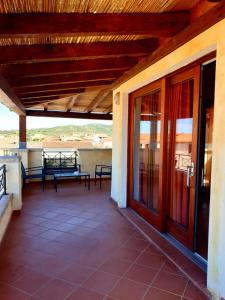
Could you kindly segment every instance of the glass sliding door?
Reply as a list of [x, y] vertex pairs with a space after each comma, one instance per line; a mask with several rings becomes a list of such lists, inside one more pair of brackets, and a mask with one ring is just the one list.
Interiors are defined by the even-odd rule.
[[161, 116], [162, 112], [161, 93], [161, 82], [158, 82], [140, 91], [136, 94], [132, 95], [130, 103], [130, 118], [129, 122], [130, 134], [129, 152], [130, 160], [129, 172], [130, 190], [128, 191], [129, 203], [130, 205], [150, 222], [157, 227], [160, 227], [159, 222], [161, 207], [161, 184], [160, 175], [162, 171], [161, 154]]
[[134, 123], [133, 158], [134, 163], [133, 168], [133, 198], [151, 210], [156, 211], [158, 210], [159, 182], [159, 167], [160, 159], [159, 155], [160, 147], [160, 120], [161, 116], [160, 103], [160, 89], [142, 97], [138, 97], [135, 99], [134, 118], [135, 125]]
[[169, 95], [168, 133], [168, 194], [167, 217], [167, 231], [177, 239], [187, 246], [193, 248], [194, 232], [195, 198], [196, 180], [197, 147], [198, 121], [199, 89], [199, 66], [176, 76], [170, 78]]
[[170, 189], [170, 194], [171, 200], [169, 203], [169, 218], [181, 226], [188, 227], [188, 212], [190, 193], [189, 185], [186, 181], [190, 180], [188, 177], [188, 168], [190, 168], [192, 163], [192, 142], [193, 120], [193, 79], [175, 84], [171, 87], [171, 104], [169, 116], [169, 121], [171, 125], [169, 139], [172, 141], [170, 151], [170, 157], [173, 161], [170, 161], [171, 168], [170, 169], [170, 180], [171, 184]]

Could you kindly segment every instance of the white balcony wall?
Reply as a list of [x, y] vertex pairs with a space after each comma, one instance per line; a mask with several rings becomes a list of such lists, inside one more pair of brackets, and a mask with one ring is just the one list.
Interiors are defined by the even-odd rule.
[[122, 207], [126, 207], [127, 196], [126, 192], [127, 182], [127, 148], [128, 128], [127, 124], [129, 103], [128, 98], [130, 93], [191, 63], [199, 58], [216, 50], [216, 76], [215, 99], [214, 124], [213, 149], [212, 174], [212, 182], [210, 206], [209, 252], [208, 259], [208, 288], [212, 292], [214, 299], [225, 298], [225, 205], [225, 184], [224, 180], [225, 176], [225, 82], [225, 33], [225, 18], [204, 32], [200, 34], [185, 44], [150, 66], [130, 79], [114, 90], [113, 113], [113, 145], [112, 162], [113, 166], [112, 175], [112, 190], [111, 194], [115, 201]]

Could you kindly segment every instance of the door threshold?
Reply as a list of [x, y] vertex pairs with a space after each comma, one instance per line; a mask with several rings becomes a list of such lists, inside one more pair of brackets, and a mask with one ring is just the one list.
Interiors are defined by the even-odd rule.
[[205, 259], [195, 252], [193, 252], [187, 248], [173, 237], [170, 234], [166, 233], [162, 233], [162, 234], [165, 238], [166, 239], [175, 247], [180, 251], [188, 258], [196, 264], [205, 272], [207, 272], [207, 262]]
[[[173, 238], [167, 234], [161, 233], [157, 230], [150, 224], [146, 222], [143, 218], [130, 208], [126, 208], [124, 209], [118, 209], [121, 214], [153, 245], [171, 262], [178, 268], [182, 274], [188, 278], [193, 285], [197, 288], [206, 296], [211, 300], [211, 295], [206, 286], [207, 281], [207, 277], [206, 266], [200, 262], [199, 257], [197, 260], [197, 256], [178, 242], [175, 243]], [[191, 253], [193, 255], [188, 255]], [[178, 247], [178, 243], [180, 244]]]

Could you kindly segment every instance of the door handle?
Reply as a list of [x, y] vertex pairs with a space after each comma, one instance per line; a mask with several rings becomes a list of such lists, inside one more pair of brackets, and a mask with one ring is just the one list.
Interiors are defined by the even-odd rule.
[[187, 187], [191, 188], [190, 187], [190, 185], [191, 177], [194, 176], [194, 163], [192, 162], [190, 166], [187, 166]]

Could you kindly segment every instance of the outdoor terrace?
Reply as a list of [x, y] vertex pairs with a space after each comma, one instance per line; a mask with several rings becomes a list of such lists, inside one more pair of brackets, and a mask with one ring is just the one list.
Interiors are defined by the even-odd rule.
[[24, 190], [23, 201], [23, 209], [20, 215], [13, 215], [0, 249], [0, 299], [8, 300], [36, 299], [83, 300], [88, 299], [95, 300], [99, 299], [118, 300], [155, 300], [164, 299], [169, 300], [208, 299], [199, 290], [194, 287], [186, 277], [141, 234], [120, 212], [113, 204], [110, 198], [110, 186], [109, 181], [104, 181], [102, 190], [92, 182], [90, 191], [86, 190], [83, 184], [65, 180], [59, 187], [58, 193], [55, 192], [51, 182], [48, 182], [45, 192], [41, 192], [40, 183], [29, 183]]

